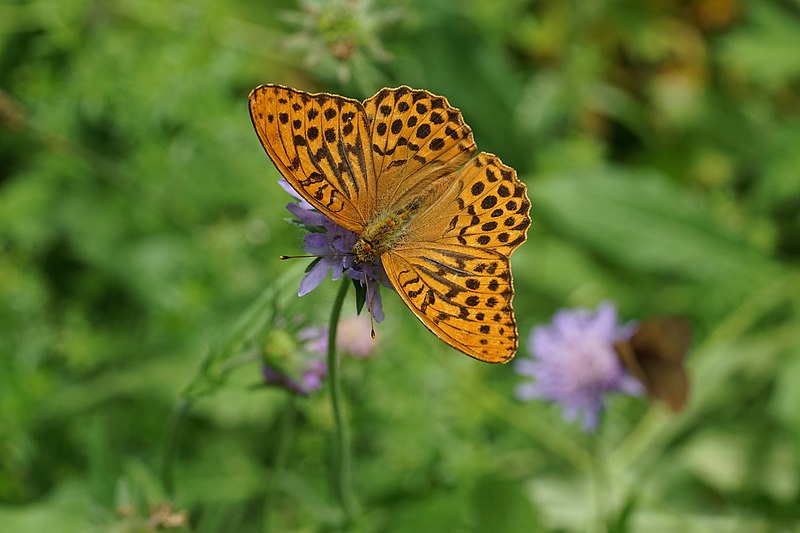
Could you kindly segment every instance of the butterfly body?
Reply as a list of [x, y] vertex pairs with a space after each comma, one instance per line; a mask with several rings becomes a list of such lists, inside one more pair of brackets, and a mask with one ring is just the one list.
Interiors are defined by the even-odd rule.
[[379, 215], [375, 220], [367, 225], [363, 231], [359, 240], [354, 246], [354, 254], [359, 263], [372, 263], [377, 258], [394, 247], [401, 239], [407, 227], [419, 209], [420, 200], [416, 198], [407, 205], [397, 210]]
[[284, 178], [306, 201], [341, 226], [360, 236], [352, 251], [357, 263], [381, 263], [387, 278], [406, 305], [431, 332], [451, 346], [476, 359], [496, 363], [508, 362], [518, 349], [517, 329], [511, 302], [514, 292], [509, 257], [525, 239], [530, 222], [527, 190], [514, 171], [493, 154], [477, 152], [470, 127], [465, 124], [459, 110], [451, 106], [444, 97], [405, 86], [382, 90], [363, 102], [331, 94], [313, 94], [278, 85], [264, 85], [252, 90], [249, 99], [251, 119], [264, 149]]

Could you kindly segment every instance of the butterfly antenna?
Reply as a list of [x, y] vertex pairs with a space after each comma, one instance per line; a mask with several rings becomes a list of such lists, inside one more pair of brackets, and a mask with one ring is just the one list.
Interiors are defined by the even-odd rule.
[[329, 253], [331, 254], [323, 254], [293, 255], [283, 255], [279, 256], [279, 260], [297, 259], [304, 258], [318, 259], [325, 258], [337, 258], [345, 256], [346, 254]]

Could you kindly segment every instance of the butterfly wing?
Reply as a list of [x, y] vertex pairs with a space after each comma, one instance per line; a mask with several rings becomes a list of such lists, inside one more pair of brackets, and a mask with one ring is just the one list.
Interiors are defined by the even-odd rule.
[[662, 316], [649, 319], [641, 323], [639, 327], [630, 340], [631, 344], [642, 359], [658, 359], [670, 364], [682, 365], [691, 343], [691, 328], [689, 324], [684, 318], [677, 316]]
[[407, 240], [466, 246], [474, 248], [489, 248], [509, 257], [526, 239], [526, 233], [531, 221], [529, 214], [530, 205], [525, 184], [519, 180], [514, 169], [504, 164], [496, 155], [482, 152], [460, 169], [447, 189], [416, 217], [407, 233]]
[[663, 316], [649, 319], [641, 323], [638, 329], [626, 344], [630, 348], [621, 352], [623, 362], [631, 373], [643, 383], [651, 395], [664, 401], [675, 411], [680, 411], [685, 405], [688, 399], [689, 381], [684, 365], [684, 359], [691, 343], [691, 328], [685, 319], [675, 316]]
[[437, 245], [434, 250], [422, 245], [385, 253], [382, 258], [384, 268], [388, 277], [403, 300], [427, 328], [447, 344], [472, 357], [489, 363], [504, 363], [514, 357], [518, 347], [517, 328], [511, 304], [513, 293], [513, 282], [508, 258], [493, 250], [449, 245]]
[[402, 242], [383, 256], [382, 261], [388, 277], [404, 301], [429, 329], [448, 344], [470, 356], [487, 362], [502, 363], [512, 359], [518, 348], [517, 328], [512, 306], [513, 282], [509, 257], [525, 239], [530, 222], [529, 212], [530, 206], [525, 185], [519, 181], [514, 170], [506, 166], [494, 155], [481, 153], [453, 176], [449, 187], [411, 222]]
[[447, 99], [424, 90], [415, 90], [403, 86], [395, 89], [385, 88], [364, 102], [365, 111], [370, 122], [371, 134], [371, 151], [377, 188], [377, 205], [386, 208], [405, 205], [410, 199], [425, 195], [425, 190], [436, 186], [436, 181], [452, 179], [452, 173], [467, 162], [476, 150], [471, 130], [464, 122], [459, 110], [450, 106]]
[[277, 85], [262, 85], [253, 90], [248, 98], [252, 122], [265, 151], [283, 176], [299, 194], [320, 211], [345, 228], [360, 232], [368, 221], [368, 215], [375, 211], [375, 179], [369, 144], [369, 123], [361, 103], [355, 100], [328, 94], [312, 94]]

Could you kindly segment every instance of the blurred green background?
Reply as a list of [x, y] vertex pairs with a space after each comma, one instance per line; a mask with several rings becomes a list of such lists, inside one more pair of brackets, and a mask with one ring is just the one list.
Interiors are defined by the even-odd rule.
[[354, 456], [353, 477], [364, 531], [800, 531], [800, 4], [797, 0], [497, 1], [488, 0], [291, 2], [115, 0], [10, 1], [0, 4], [0, 528], [4, 531], [334, 531], [343, 520], [330, 483], [331, 410], [326, 393], [292, 399], [282, 390], [260, 387], [260, 352], [292, 357], [296, 327], [324, 323], [336, 284], [296, 299], [303, 264], [281, 263], [277, 256], [299, 252], [301, 233], [285, 222], [288, 197], [274, 184], [278, 177], [252, 130], [245, 100], [251, 88], [268, 82], [365, 99], [384, 86], [410, 85], [447, 96], [472, 128], [479, 149], [496, 153], [527, 182], [533, 206], [529, 240], [514, 256], [517, 313], [524, 353], [531, 326], [547, 321], [556, 309], [614, 300], [627, 320], [668, 313], [687, 315], [696, 332], [689, 363], [693, 390], [689, 408], [678, 416], [633, 397], [612, 400], [598, 434], [586, 435], [545, 402], [518, 403], [511, 392], [520, 379], [510, 366], [486, 366], [456, 353], [430, 335], [392, 293], [384, 291], [387, 318], [378, 328], [379, 352], [369, 360], [344, 359], [342, 376]]

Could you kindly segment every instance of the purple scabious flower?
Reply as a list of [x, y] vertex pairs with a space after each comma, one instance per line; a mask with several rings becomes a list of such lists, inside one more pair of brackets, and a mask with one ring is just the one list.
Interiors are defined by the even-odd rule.
[[[325, 326], [311, 326], [300, 329], [293, 337], [284, 331], [273, 336], [273, 348], [279, 355], [262, 362], [262, 375], [265, 384], [282, 388], [305, 397], [320, 389], [327, 374], [326, 360], [329, 328]], [[370, 335], [371, 325], [368, 317], [354, 315], [342, 320], [339, 324], [337, 342], [337, 349], [358, 358], [368, 358], [377, 348], [378, 344]], [[280, 365], [275, 361], [284, 361]]]
[[297, 199], [299, 203], [289, 203], [286, 207], [310, 232], [305, 235], [302, 250], [319, 258], [302, 279], [299, 288], [298, 295], [303, 296], [318, 287], [327, 277], [330, 271], [334, 281], [340, 279], [343, 274], [367, 286], [367, 303], [376, 322], [381, 322], [384, 316], [379, 288], [381, 284], [388, 286], [386, 275], [379, 259], [373, 264], [356, 264], [352, 249], [359, 238], [358, 234], [339, 225], [331, 219], [318, 211], [295, 191], [283, 178], [277, 182], [284, 190]]
[[327, 373], [327, 368], [325, 360], [321, 358], [309, 360], [302, 371], [299, 378], [294, 378], [276, 368], [265, 363], [262, 367], [262, 374], [266, 384], [281, 387], [301, 396], [306, 396], [318, 390], [322, 387], [323, 380]]
[[564, 310], [557, 312], [551, 324], [534, 328], [529, 346], [530, 358], [516, 359], [515, 370], [520, 374], [533, 378], [533, 382], [523, 383], [516, 388], [516, 396], [523, 400], [538, 398], [545, 399], [561, 404], [566, 420], [581, 418], [584, 431], [590, 431], [596, 428], [608, 394], [616, 392], [637, 396], [643, 392], [641, 384], [626, 372], [614, 348], [614, 342], [628, 339], [632, 334], [635, 326], [631, 324], [618, 325], [617, 312], [613, 303], [603, 302], [594, 313], [586, 309]]

